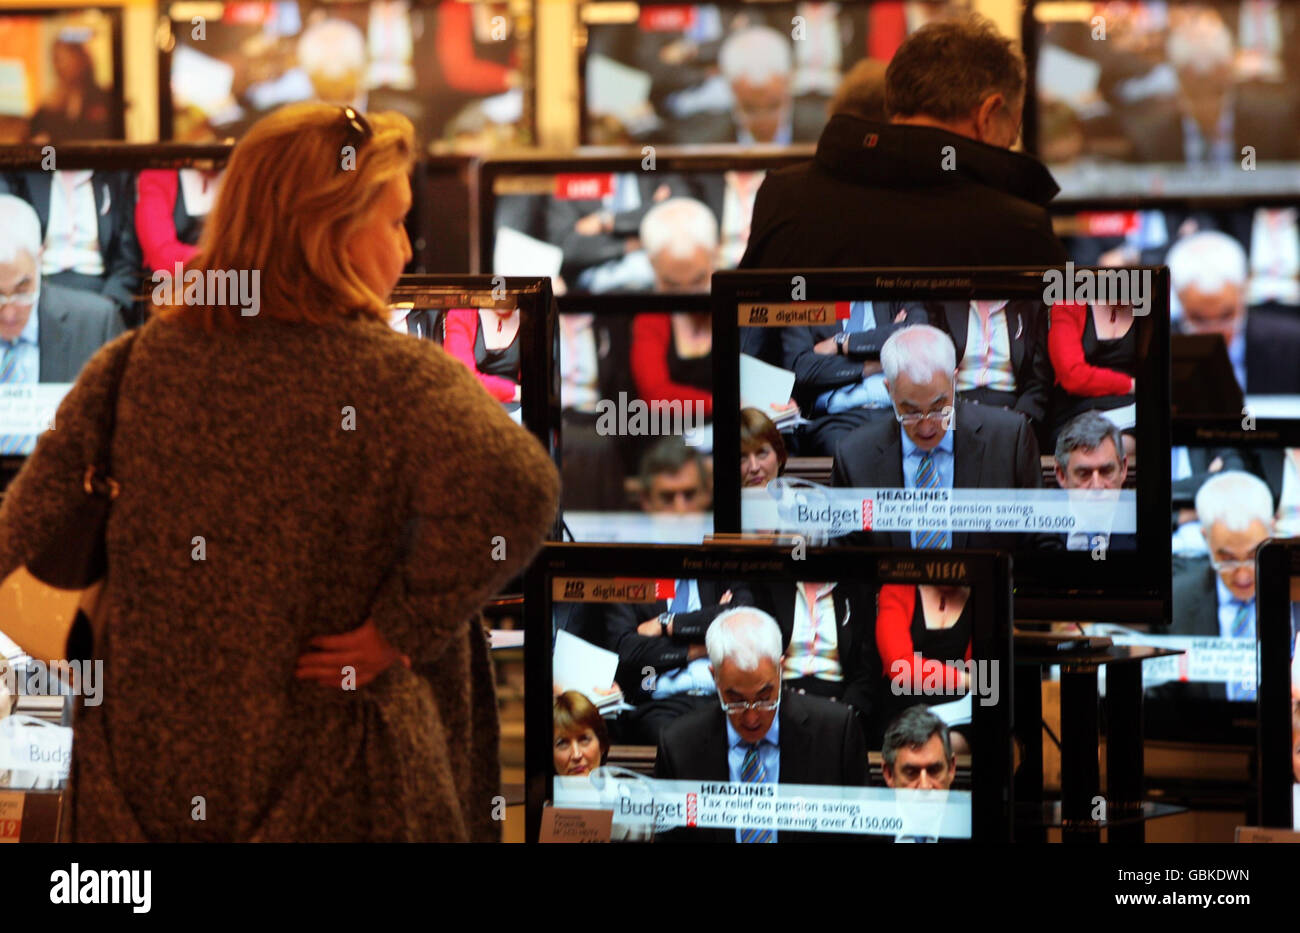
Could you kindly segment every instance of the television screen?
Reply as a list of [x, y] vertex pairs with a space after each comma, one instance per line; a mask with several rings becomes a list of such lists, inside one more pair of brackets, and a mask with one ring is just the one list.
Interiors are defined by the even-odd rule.
[[[1053, 224], [1076, 263], [1115, 266], [1135, 263], [1170, 266], [1170, 310], [1173, 334], [1221, 338], [1231, 369], [1231, 376], [1246, 398], [1231, 414], [1261, 418], [1300, 418], [1300, 372], [1291, 363], [1300, 350], [1300, 202], [1283, 199], [1264, 200], [1160, 201], [1145, 209], [1117, 209], [1103, 205], [1056, 214]], [[1202, 368], [1185, 381], [1174, 372], [1174, 407], [1202, 413], [1215, 399], [1196, 396], [1208, 386], [1206, 369]]]
[[990, 547], [1017, 551], [1017, 587], [1036, 582], [1059, 593], [1090, 580], [1142, 585], [1131, 555], [1159, 553], [1162, 521], [1147, 503], [1164, 502], [1160, 473], [1137, 470], [1140, 450], [1165, 450], [1162, 395], [1165, 363], [1159, 331], [1165, 301], [1160, 270], [1125, 269], [1134, 286], [1127, 294], [1055, 290], [1061, 270], [1017, 274], [919, 270], [729, 273], [714, 277], [717, 408], [731, 424], [715, 431], [718, 463], [739, 461], [739, 473], [718, 472], [718, 529], [803, 534], [813, 539], [896, 548]]
[[39, 144], [124, 139], [124, 107], [121, 50], [121, 11], [107, 8], [71, 6], [57, 9], [0, 9], [0, 144], [35, 143]]
[[613, 145], [629, 143], [783, 145], [817, 140], [828, 117], [828, 107], [842, 81], [858, 62], [871, 59], [879, 68], [858, 70], [865, 82], [873, 79], [883, 86], [883, 69], [907, 35], [926, 23], [952, 14], [965, 5], [936, 2], [827, 3], [805, 2], [690, 4], [591, 2], [580, 7], [587, 35], [582, 78], [582, 136], [584, 144]]
[[531, 100], [526, 99], [531, 71], [531, 5], [527, 1], [466, 3], [453, 0], [378, 0], [331, 3], [308, 0], [259, 2], [187, 3], [170, 4], [171, 39], [164, 44], [163, 136], [185, 141], [238, 136], [260, 117], [286, 103], [311, 99], [350, 105], [364, 111], [396, 110], [411, 118], [419, 144], [441, 151], [483, 151], [498, 146], [525, 144], [531, 140]]
[[557, 809], [612, 810], [612, 836], [621, 841], [743, 842], [846, 841], [905, 842], [1005, 838], [1007, 823], [1002, 797], [1009, 756], [1009, 580], [1005, 558], [961, 551], [935, 558], [915, 553], [809, 550], [800, 558], [784, 548], [647, 548], [559, 545], [544, 551], [529, 585], [528, 676], [553, 683], [551, 694], [531, 691], [527, 735], [533, 817], [544, 799]]
[[811, 158], [811, 148], [774, 153], [727, 151], [693, 155], [672, 151], [556, 159], [485, 161], [480, 172], [482, 260], [496, 273], [553, 276], [557, 294], [650, 292], [707, 294], [712, 271], [736, 267], [745, 251], [755, 196], [767, 170]]
[[[51, 425], [54, 412], [84, 364], [98, 348], [130, 326], [141, 323], [150, 297], [169, 298], [171, 283], [183, 283], [180, 266], [195, 252], [198, 235], [215, 195], [228, 147], [119, 146], [58, 146], [56, 170], [47, 170], [40, 147], [11, 148], [0, 161], [0, 248], [17, 260], [0, 264], [0, 293], [11, 299], [0, 318], [0, 335], [18, 345], [0, 364], [5, 373], [0, 414], [0, 449], [6, 473], [34, 448], [38, 434]], [[258, 291], [247, 274], [232, 285], [231, 302], [255, 304]]]
[[1207, 3], [1079, 3], [1039, 0], [1027, 10], [1024, 29], [1035, 102], [1027, 110], [1027, 142], [1048, 165], [1067, 197], [1134, 195], [1198, 195], [1300, 191], [1300, 27], [1295, 6], [1251, 0]]
[[562, 299], [559, 318], [562, 473], [561, 513], [573, 541], [700, 544], [713, 530], [713, 401], [712, 320], [706, 296], [591, 296], [580, 299], [570, 296]]
[[458, 275], [403, 275], [390, 297], [390, 326], [397, 331], [435, 342], [472, 372], [486, 391], [499, 401], [512, 418], [532, 432], [554, 456], [558, 423], [555, 389], [557, 349], [554, 306], [548, 280]]
[[1260, 827], [1300, 829], [1300, 663], [1295, 655], [1300, 625], [1300, 543], [1293, 539], [1268, 542], [1259, 549], [1257, 565], [1259, 584], [1259, 749]]

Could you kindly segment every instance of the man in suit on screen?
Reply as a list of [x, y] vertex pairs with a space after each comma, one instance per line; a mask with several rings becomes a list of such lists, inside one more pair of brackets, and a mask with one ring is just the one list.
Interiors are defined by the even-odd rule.
[[[907, 327], [890, 337], [881, 350], [881, 362], [893, 409], [845, 437], [836, 450], [832, 472], [833, 487], [917, 489], [966, 488], [1010, 489], [1042, 487], [1042, 478], [1038, 444], [1028, 421], [1022, 414], [986, 405], [956, 401], [956, 358], [953, 343], [946, 333], [927, 324]], [[982, 547], [1010, 549], [1029, 543], [1031, 535], [959, 532], [938, 528], [910, 531], [862, 531], [845, 536], [845, 543], [902, 548], [949, 548]]]
[[[662, 731], [656, 759], [656, 779], [763, 784], [807, 784], [862, 787], [868, 784], [867, 754], [862, 735], [851, 708], [822, 698], [781, 691], [782, 652], [780, 627], [772, 617], [755, 608], [740, 608], [719, 614], [710, 626], [705, 640], [720, 705], [684, 715]], [[733, 829], [678, 829], [660, 836], [666, 841], [735, 842], [823, 841], [827, 838], [814, 833], [741, 827]]]

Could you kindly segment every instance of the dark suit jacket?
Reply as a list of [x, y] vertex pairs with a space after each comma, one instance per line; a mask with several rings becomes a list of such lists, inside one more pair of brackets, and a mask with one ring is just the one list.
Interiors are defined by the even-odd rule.
[[[709, 625], [721, 611], [753, 603], [753, 596], [745, 585], [707, 579], [697, 581], [702, 608], [698, 611], [675, 614], [672, 637], [639, 635], [636, 626], [667, 611], [668, 601], [639, 604], [627, 603], [612, 604], [605, 609], [604, 647], [619, 654], [617, 679], [629, 703], [634, 705], [651, 698], [641, 685], [644, 679], [643, 668], [652, 667], [658, 675], [686, 665], [690, 644], [702, 644]], [[729, 588], [733, 592], [732, 600], [725, 606], [718, 602]]]
[[[780, 759], [779, 783], [842, 786], [868, 786], [869, 780], [867, 753], [861, 732], [849, 708], [818, 697], [804, 696], [788, 691], [783, 693], [779, 711]], [[685, 714], [662, 731], [655, 764], [655, 778], [669, 780], [729, 781], [726, 715], [719, 706]], [[699, 842], [735, 842], [734, 829], [681, 829], [660, 835], [662, 841]], [[778, 842], [826, 842], [832, 837], [819, 833], [778, 831]]]
[[[98, 222], [98, 241], [104, 269], [100, 292], [123, 310], [131, 308], [140, 287], [143, 258], [136, 234], [134, 215], [136, 195], [134, 173], [121, 171], [94, 171], [92, 185]], [[53, 172], [12, 172], [5, 177], [5, 187], [32, 205], [39, 218], [43, 239], [48, 228]]]
[[[1037, 424], [1041, 424], [1045, 418], [1054, 377], [1047, 346], [1047, 309], [1039, 303], [1030, 301], [1011, 301], [1005, 309], [1009, 332], [1012, 367], [1016, 384], [1017, 404], [1013, 407]], [[969, 302], [944, 302], [927, 305], [929, 317], [953, 339], [959, 364], [966, 350], [970, 312]]]
[[[826, 123], [813, 162], [768, 172], [756, 200], [747, 250], [740, 268], [896, 267], [918, 266], [1063, 265], [1069, 257], [1053, 232], [1045, 206], [1059, 190], [1046, 168], [1033, 157], [977, 142], [936, 128], [873, 123], [841, 113]], [[944, 146], [953, 146], [954, 170], [943, 169]]]
[[[1244, 84], [1237, 87], [1234, 120], [1233, 170], [1238, 168], [1242, 156], [1241, 149], [1247, 145], [1254, 146], [1258, 161], [1292, 160], [1300, 156], [1300, 146], [1294, 129], [1298, 118], [1294, 100], [1289, 93], [1261, 85]], [[1171, 100], [1161, 104], [1146, 102], [1135, 106], [1121, 117], [1126, 136], [1133, 146], [1135, 161], [1183, 163], [1186, 159], [1182, 119], [1176, 103]]]
[[37, 308], [40, 367], [39, 380], [43, 383], [70, 383], [75, 381], [86, 361], [104, 344], [123, 332], [125, 328], [117, 308], [105, 297], [75, 289], [64, 288], [43, 280]]
[[[1019, 413], [958, 401], [955, 408], [954, 488], [1041, 488], [1042, 479], [1038, 445], [1028, 421]], [[832, 487], [904, 488], [900, 426], [892, 416], [877, 418], [843, 438], [835, 454], [832, 472]], [[953, 549], [982, 547], [1010, 550], [1025, 546], [1027, 536], [1013, 534], [954, 532], [951, 537]], [[858, 532], [841, 539], [843, 543], [906, 549], [912, 548], [910, 532]]]
[[[704, 144], [738, 144], [740, 129], [731, 111], [707, 111], [676, 120], [670, 118], [667, 130], [667, 141], [679, 145]], [[807, 144], [817, 139], [827, 121], [825, 97], [811, 96], [796, 98], [793, 103], [791, 134], [791, 142]]]
[[[1171, 596], [1172, 619], [1168, 635], [1219, 637], [1218, 602], [1215, 571], [1206, 557], [1186, 558], [1174, 556]], [[1223, 684], [1196, 683], [1179, 683], [1162, 684], [1151, 691], [1151, 699], [1163, 701], [1176, 701], [1180, 699], [1211, 700], [1226, 700], [1227, 694]]]
[[[844, 356], [815, 353], [814, 347], [818, 343], [841, 332], [839, 325], [786, 327], [779, 330], [782, 344], [783, 367], [795, 373], [794, 398], [807, 413], [817, 397], [826, 391], [855, 383], [862, 379], [863, 361], [878, 359], [881, 347], [894, 332], [906, 325], [931, 323], [925, 310], [919, 305], [904, 305], [892, 302], [875, 302], [872, 307], [875, 327], [851, 334], [848, 343], [848, 354]], [[894, 324], [894, 318], [900, 310], [907, 310], [904, 323]]]
[[1253, 310], [1247, 312], [1245, 327], [1247, 392], [1253, 394], [1300, 394], [1300, 336], [1300, 320], [1282, 314]]
[[[875, 593], [870, 587], [838, 581], [832, 593], [837, 623], [837, 649], [842, 670], [841, 693], [837, 696], [856, 710], [865, 729], [874, 723], [873, 718], [879, 711], [882, 668], [875, 637]], [[775, 581], [754, 588], [755, 604], [773, 617], [781, 628], [783, 649], [788, 649], [793, 630], [796, 593], [793, 581]]]

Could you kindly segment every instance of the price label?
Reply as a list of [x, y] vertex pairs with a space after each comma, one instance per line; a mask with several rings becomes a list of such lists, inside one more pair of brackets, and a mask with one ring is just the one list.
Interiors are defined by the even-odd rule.
[[25, 793], [0, 791], [0, 843], [19, 843]]

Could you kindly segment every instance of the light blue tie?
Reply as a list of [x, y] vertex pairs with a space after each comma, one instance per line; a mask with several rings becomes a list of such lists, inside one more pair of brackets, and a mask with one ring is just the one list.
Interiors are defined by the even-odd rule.
[[[743, 743], [746, 753], [741, 770], [741, 782], [759, 784], [766, 783], [766, 771], [759, 754], [759, 744]], [[773, 843], [773, 834], [770, 830], [762, 829], [745, 829], [741, 831], [740, 839], [741, 843]]]
[[674, 594], [669, 607], [669, 611], [675, 614], [688, 612], [690, 607], [689, 581], [685, 580], [677, 580]]
[[[934, 460], [931, 452], [925, 452], [922, 456], [915, 475], [915, 487], [919, 489], [936, 489], [942, 487], [938, 467]], [[922, 549], [937, 548], [946, 549], [951, 547], [950, 534], [943, 530], [929, 530], [918, 533], [916, 547]]]
[[[1251, 608], [1251, 603], [1233, 599], [1232, 603], [1237, 609], [1230, 628], [1231, 638], [1247, 638], [1253, 635], [1250, 616]], [[1227, 685], [1227, 698], [1231, 701], [1250, 701], [1256, 699], [1256, 691], [1246, 684], [1232, 682]]]
[[[18, 347], [17, 342], [0, 341], [4, 348], [3, 356], [0, 360], [0, 384], [6, 384], [18, 382]], [[0, 454], [12, 454], [21, 453], [28, 438], [28, 435], [0, 435]]]

